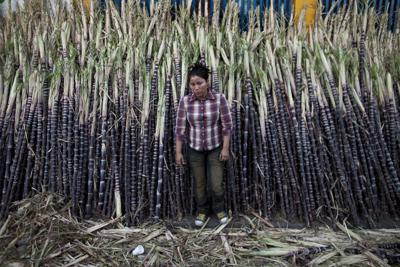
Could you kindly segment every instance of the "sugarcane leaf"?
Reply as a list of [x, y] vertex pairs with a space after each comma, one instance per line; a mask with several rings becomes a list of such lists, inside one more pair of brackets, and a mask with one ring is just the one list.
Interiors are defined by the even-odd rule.
[[332, 258], [338, 254], [337, 250], [323, 255], [318, 256], [308, 263], [308, 266], [318, 266], [322, 264]]
[[263, 238], [260, 240], [263, 244], [264, 243], [269, 246], [283, 248], [292, 248], [292, 246], [286, 243], [281, 242], [270, 238]]
[[270, 257], [277, 256], [275, 257], [282, 256], [286, 256], [299, 251], [302, 249], [298, 247], [288, 247], [282, 248], [278, 247], [280, 248], [272, 248], [264, 249], [256, 251], [249, 251], [251, 252], [244, 253], [244, 255], [253, 256], [259, 256]]

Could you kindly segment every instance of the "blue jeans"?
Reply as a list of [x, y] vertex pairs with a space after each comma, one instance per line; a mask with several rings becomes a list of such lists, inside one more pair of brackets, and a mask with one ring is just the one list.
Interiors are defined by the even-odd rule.
[[211, 190], [212, 208], [214, 213], [218, 213], [224, 211], [224, 203], [223, 180], [223, 175], [225, 162], [219, 160], [220, 153], [222, 149], [222, 145], [217, 148], [209, 151], [197, 151], [189, 147], [188, 150], [188, 159], [191, 171], [194, 177], [195, 183], [195, 196], [199, 213], [203, 213], [207, 214], [209, 207], [207, 191], [208, 183], [211, 185]]

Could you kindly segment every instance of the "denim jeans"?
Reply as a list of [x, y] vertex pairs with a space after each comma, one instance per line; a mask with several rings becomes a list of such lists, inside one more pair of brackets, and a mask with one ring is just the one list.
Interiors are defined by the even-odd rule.
[[220, 153], [222, 149], [222, 146], [209, 151], [197, 151], [189, 147], [188, 150], [188, 157], [190, 168], [195, 180], [195, 196], [197, 204], [198, 212], [208, 214], [209, 209], [208, 197], [207, 190], [209, 184], [211, 187], [211, 192], [212, 208], [214, 213], [224, 211], [224, 203], [223, 180], [224, 162], [219, 160]]

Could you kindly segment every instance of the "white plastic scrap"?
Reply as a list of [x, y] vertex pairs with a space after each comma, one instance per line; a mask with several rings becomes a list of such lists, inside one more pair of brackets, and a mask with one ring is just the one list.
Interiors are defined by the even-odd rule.
[[132, 252], [132, 255], [135, 256], [140, 255], [144, 253], [144, 247], [142, 245], [138, 245]]

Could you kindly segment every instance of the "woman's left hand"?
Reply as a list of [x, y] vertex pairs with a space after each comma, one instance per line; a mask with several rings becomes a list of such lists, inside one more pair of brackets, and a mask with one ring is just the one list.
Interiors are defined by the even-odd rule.
[[220, 155], [220, 161], [227, 161], [229, 158], [229, 149], [222, 149]]

